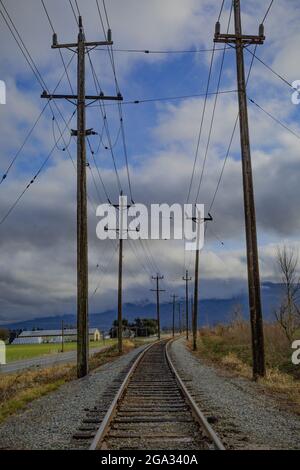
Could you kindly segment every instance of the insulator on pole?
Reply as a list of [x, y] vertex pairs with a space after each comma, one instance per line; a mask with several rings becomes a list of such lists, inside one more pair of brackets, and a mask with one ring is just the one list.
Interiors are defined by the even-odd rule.
[[56, 46], [58, 44], [58, 40], [57, 35], [55, 32], [53, 35], [53, 46]]
[[218, 21], [215, 26], [215, 34], [216, 36], [220, 35], [220, 22]]
[[107, 38], [108, 42], [112, 42], [112, 32], [110, 28], [109, 27], [107, 34]]
[[264, 25], [262, 24], [260, 24], [259, 29], [259, 35], [260, 37], [264, 37]]

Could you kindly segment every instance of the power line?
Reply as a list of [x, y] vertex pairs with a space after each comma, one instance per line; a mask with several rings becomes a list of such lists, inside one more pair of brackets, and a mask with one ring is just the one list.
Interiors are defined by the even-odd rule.
[[9, 20], [9, 22], [3, 13], [0, 9], [0, 13], [3, 19], [11, 33], [17, 44], [20, 50], [29, 66], [36, 78], [42, 89], [47, 88], [43, 79], [39, 71], [36, 67], [31, 55], [28, 50], [24, 43], [7, 10], [2, 0], [0, 2]]
[[136, 250], [135, 252], [135, 245], [133, 242], [131, 245], [131, 241], [132, 240], [128, 239], [128, 244], [132, 252], [136, 258], [139, 264], [141, 264], [142, 267], [149, 278], [150, 280], [152, 273], [152, 271], [147, 269], [146, 264], [145, 265], [139, 256], [138, 255]]
[[91, 174], [92, 179], [96, 192], [96, 193], [98, 197], [99, 203], [101, 203], [101, 198], [100, 194], [95, 178], [92, 168], [88, 159], [87, 160], [87, 166]]
[[[140, 49], [123, 49], [111, 47], [112, 52], [123, 53], [131, 53], [154, 54], [191, 54], [204, 53], [211, 52], [214, 50], [211, 48], [198, 49], [180, 50], [162, 50]], [[224, 50], [223, 46], [222, 48], [215, 48], [215, 52], [222, 51]], [[101, 51], [107, 50], [103, 48], [96, 48], [96, 50]], [[226, 49], [229, 50], [232, 48], [228, 46], [227, 45]]]
[[60, 133], [60, 127], [59, 129], [58, 123], [53, 113], [52, 120], [52, 131], [53, 137], [57, 150], [62, 151], [66, 151], [69, 147], [71, 143], [72, 137], [72, 135], [70, 134], [68, 143], [62, 147], [59, 147], [57, 141], [55, 133], [55, 123]]
[[97, 286], [94, 290], [90, 297], [91, 298], [93, 298], [95, 296], [99, 289], [101, 285], [103, 278], [103, 276], [107, 274], [107, 271], [111, 264], [116, 253], [118, 249], [118, 245], [116, 245], [110, 258], [109, 261], [104, 268], [101, 274], [101, 276]]
[[[209, 212], [211, 211], [216, 199], [223, 176], [225, 168], [231, 148], [236, 129], [239, 118], [239, 114], [237, 114], [232, 133], [230, 138], [229, 143], [223, 163], [221, 171], [218, 180], [216, 188], [214, 192], [212, 200], [209, 208]], [[257, 46], [258, 45], [255, 45], [253, 53], [248, 47], [244, 48], [253, 55], [252, 56], [251, 62], [249, 68], [248, 75], [246, 81], [246, 86], [247, 86], [250, 76], [254, 61], [254, 58], [257, 58], [256, 54]], [[262, 23], [262, 25], [265, 21], [269, 13], [273, 3], [273, 0], [271, 0], [270, 4], [263, 18]]]
[[107, 24], [108, 28], [110, 28], [109, 20], [106, 7], [105, 0], [102, 0], [104, 10]]
[[[120, 193], [122, 191], [122, 187], [116, 163], [115, 156], [113, 150], [112, 142], [110, 133], [109, 128], [107, 116], [104, 103], [99, 102], [101, 103], [97, 103], [97, 106], [100, 110], [103, 121], [106, 134], [109, 144], [109, 148], [113, 163], [115, 175], [116, 175], [117, 185]], [[101, 93], [101, 88], [100, 84], [99, 79], [96, 73], [89, 53], [88, 52], [88, 57], [91, 69], [95, 88], [97, 93]]]
[[206, 108], [207, 102], [210, 83], [214, 58], [214, 51], [215, 47], [214, 47], [212, 52], [211, 57], [208, 75], [204, 103], [202, 111], [202, 113], [198, 135], [195, 155], [193, 164], [192, 173], [189, 185], [188, 193], [186, 201], [188, 204], [190, 196], [194, 178], [195, 175], [196, 165], [198, 157], [200, 144], [202, 133]]
[[[128, 155], [125, 130], [124, 123], [124, 119], [121, 105], [119, 102], [118, 109], [120, 122], [121, 126], [121, 130], [123, 149], [125, 160], [126, 170], [128, 182], [128, 186], [131, 200], [133, 203], [133, 197], [132, 186], [129, 168]], [[113, 50], [111, 46], [107, 46], [107, 49], [111, 64], [115, 82], [116, 92], [120, 94], [120, 88], [118, 82], [114, 58]], [[110, 24], [106, 5], [104, 0], [102, 2], [106, 20], [108, 31], [112, 31], [111, 30]], [[98, 0], [96, 0], [96, 3], [101, 25], [104, 35], [106, 35], [104, 25]]]
[[[31, 136], [50, 102], [50, 100], [48, 100], [40, 113], [36, 119], [32, 127], [27, 134], [20, 147], [12, 159], [11, 162], [7, 168], [0, 181], [0, 186], [3, 182], [7, 177], [9, 172], [24, 148], [27, 142]], [[63, 79], [65, 72], [61, 75], [61, 76], [55, 88], [54, 87], [54, 92], [56, 91], [60, 84]], [[66, 70], [69, 67], [75, 55], [74, 53], [73, 55], [69, 62], [66, 66]]]
[[[224, 48], [222, 56], [219, 74], [217, 86], [217, 93], [215, 96], [212, 115], [210, 125], [207, 143], [205, 151], [204, 157], [201, 174], [200, 177], [196, 196], [195, 200], [195, 204], [196, 204], [199, 197], [202, 182], [205, 169], [206, 162], [210, 143], [211, 139], [212, 131], [215, 117], [215, 113], [218, 99], [218, 94], [220, 87], [223, 69], [224, 65], [226, 49], [224, 44]], [[233, 8], [233, 2], [231, 5], [227, 29], [227, 34], [229, 31]]]
[[282, 81], [286, 84], [291, 88], [294, 89], [294, 88], [290, 82], [280, 74], [273, 69], [272, 67], [267, 64], [259, 57], [253, 52], [247, 48], [245, 49], [270, 71]]
[[129, 190], [131, 201], [133, 204], [133, 199], [132, 186], [129, 168], [128, 155], [126, 139], [125, 133], [123, 116], [122, 107], [119, 105], [118, 107], [119, 111], [121, 127], [121, 131], [125, 160], [126, 168], [128, 183]]
[[75, 1], [75, 3], [79, 17], [81, 15], [78, 4], [77, 0], [73, 0]]
[[98, 166], [95, 157], [95, 153], [92, 148], [89, 138], [87, 140], [94, 163], [96, 169], [103, 189], [107, 200], [111, 205], [111, 200], [108, 194], [108, 192], [105, 185], [102, 177]]
[[[72, 85], [68, 72], [66, 65], [61, 49], [57, 49], [59, 50], [60, 57], [64, 67], [67, 78], [72, 94], [74, 94], [73, 88]], [[51, 29], [54, 35], [55, 31], [55, 30], [51, 19], [45, 4], [44, 0], [41, 0], [41, 2], [48, 20]]]
[[78, 27], [78, 21], [76, 13], [73, 5], [71, 1], [72, 0], [69, 0], [69, 3], [73, 14], [75, 19], [76, 24]]
[[258, 103], [248, 96], [248, 100], [263, 112], [274, 121], [277, 123], [286, 130], [292, 134], [299, 139], [300, 139], [300, 135], [298, 134], [286, 125], [281, 121], [266, 110], [260, 105]]
[[[38, 170], [30, 181], [16, 199], [5, 214], [0, 221], [0, 225], [2, 225], [15, 208], [23, 196], [27, 191], [30, 187], [36, 180], [51, 157], [56, 147], [56, 142], [47, 156], [42, 163]], [[68, 124], [70, 123], [76, 111], [74, 111], [71, 116], [68, 122]], [[65, 126], [63, 133], [65, 132], [68, 126]], [[62, 136], [57, 140], [59, 141], [62, 137]]]
[[[212, 71], [212, 69], [215, 53], [216, 45], [214, 42], [213, 46], [210, 63], [208, 75], [207, 79], [207, 83], [204, 102], [202, 113], [201, 121], [199, 130], [197, 142], [195, 155], [193, 164], [192, 173], [189, 185], [188, 193], [186, 201], [188, 203], [191, 193], [193, 182], [195, 175], [196, 165], [198, 157], [201, 138], [206, 108], [208, 96], [209, 96], [209, 89]], [[222, 2], [217, 21], [219, 21], [224, 7], [225, 0], [222, 1]], [[185, 268], [186, 258], [185, 247], [183, 247], [184, 251], [184, 264], [183, 269]], [[217, 94], [218, 95], [219, 91], [219, 87], [221, 78], [221, 74], [220, 73]], [[223, 48], [223, 59], [224, 60], [225, 49], [226, 45]], [[201, 183], [198, 187], [198, 191], [200, 191], [200, 187]], [[222, 64], [221, 70], [222, 72], [223, 67], [223, 60]], [[230, 23], [231, 14], [230, 12], [229, 25]], [[212, 129], [212, 125], [213, 121], [211, 123], [211, 131]], [[214, 105], [216, 107], [216, 100]], [[214, 111], [213, 113], [213, 118], [214, 120]], [[208, 146], [207, 149], [208, 152]]]
[[[168, 97], [163, 97], [144, 99], [140, 99], [128, 101], [124, 101], [120, 103], [118, 103], [122, 106], [124, 105], [139, 104], [155, 102], [164, 101], [181, 100], [206, 96], [206, 92], [202, 92], [204, 93], [185, 95], [174, 96]], [[216, 92], [209, 92], [208, 91], [207, 96], [213, 96], [217, 94], [219, 95], [222, 94], [237, 93], [237, 92], [236, 88], [232, 90], [223, 90]], [[108, 104], [105, 106], [116, 106], [116, 104], [110, 103], [112, 104]], [[90, 104], [89, 107], [96, 107], [97, 105]]]
[[220, 20], [224, 6], [225, 0], [222, 0], [222, 2], [218, 17], [217, 21], [221, 21]]
[[0, 186], [3, 182], [7, 177], [10, 170], [20, 154], [24, 148], [26, 144], [36, 127], [46, 109], [49, 104], [49, 100], [47, 102], [38, 116], [34, 123], [32, 127], [27, 134], [20, 147], [12, 159], [9, 165], [2, 176], [2, 178], [0, 182]]
[[[0, 13], [4, 20], [11, 33], [17, 44], [27, 63], [35, 76], [42, 89], [49, 91], [49, 90], [41, 74], [21, 36], [12, 19], [4, 5], [2, 0], [0, 2], [10, 22], [10, 24], [5, 17], [5, 16], [0, 9]], [[56, 102], [54, 100], [54, 104], [57, 110], [66, 125], [66, 121], [63, 115]], [[51, 102], [49, 105], [53, 113]]]
[[196, 166], [197, 161], [199, 152], [200, 142], [202, 134], [203, 125], [207, 102], [210, 82], [212, 70], [213, 61], [214, 57], [214, 48], [211, 57], [210, 65], [209, 70], [207, 84], [204, 103], [203, 107], [201, 120], [200, 127], [198, 135], [196, 150], [193, 166], [192, 173], [189, 186], [187, 198], [186, 202], [188, 202], [190, 197], [193, 182], [195, 174]]
[[273, 4], [274, 0], [271, 0], [270, 4], [266, 12], [262, 21], [262, 24], [264, 24], [267, 17]]

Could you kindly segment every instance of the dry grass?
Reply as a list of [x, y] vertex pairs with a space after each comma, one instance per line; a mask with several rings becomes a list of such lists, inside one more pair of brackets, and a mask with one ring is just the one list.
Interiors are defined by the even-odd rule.
[[[12, 414], [21, 409], [27, 404], [35, 399], [55, 390], [63, 384], [76, 379], [76, 366], [68, 364], [62, 365], [55, 365], [51, 367], [43, 368], [36, 370], [27, 370], [11, 374], [1, 374], [0, 379], [0, 423]], [[105, 350], [95, 354], [90, 360], [90, 370], [93, 370], [102, 365], [118, 358], [119, 354], [117, 350], [117, 345], [113, 345]], [[124, 355], [139, 345], [139, 343], [131, 340], [124, 340]]]
[[[198, 349], [194, 354], [199, 357], [219, 366], [224, 370], [233, 375], [240, 376], [252, 380], [252, 361], [250, 327], [246, 322], [239, 320], [227, 326], [219, 325], [213, 328], [205, 328], [201, 330], [197, 342]], [[281, 404], [292, 405], [294, 410], [300, 414], [300, 367], [296, 366], [291, 363], [291, 357], [292, 351], [290, 345], [279, 326], [275, 324], [266, 324], [264, 325], [267, 374], [265, 378], [258, 381], [263, 392], [269, 393], [281, 400]]]

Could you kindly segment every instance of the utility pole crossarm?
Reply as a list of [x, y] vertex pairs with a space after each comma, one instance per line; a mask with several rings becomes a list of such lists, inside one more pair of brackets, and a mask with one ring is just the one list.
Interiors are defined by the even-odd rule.
[[[216, 24], [215, 29], [214, 42], [217, 43], [234, 43], [234, 44], [238, 43], [243, 46], [246, 46], [252, 44], [259, 45], [263, 44], [265, 40], [264, 29], [264, 25], [262, 24], [259, 25], [259, 35], [243, 35], [241, 28], [235, 28], [235, 33], [227, 33], [225, 34], [220, 32], [221, 27], [219, 20]], [[240, 0], [233, 0], [234, 8], [236, 13], [240, 14]]]
[[[113, 41], [98, 41], [94, 42], [85, 42], [85, 47], [89, 47], [106, 46], [111, 46], [113, 45]], [[79, 44], [75, 43], [69, 43], [61, 44], [53, 43], [51, 46], [52, 49], [71, 48], [75, 48]], [[53, 38], [54, 42], [56, 38], [57, 41], [57, 35], [55, 34], [54, 33]]]
[[239, 36], [232, 34], [215, 34], [214, 41], [216, 43], [236, 43], [237, 39], [241, 41], [243, 45], [247, 45], [254, 44], [260, 45], [264, 43], [265, 37], [266, 36], [262, 36], [246, 35]]
[[[59, 99], [76, 100], [78, 99], [78, 95], [61, 94], [49, 94], [45, 91], [43, 91], [42, 95], [41, 93], [41, 98], [50, 99], [50, 100], [55, 99]], [[85, 98], [87, 100], [94, 100], [92, 101], [100, 100], [121, 101], [123, 101], [123, 98], [121, 94], [119, 94], [116, 96], [106, 96], [100, 93], [99, 95], [86, 95]]]

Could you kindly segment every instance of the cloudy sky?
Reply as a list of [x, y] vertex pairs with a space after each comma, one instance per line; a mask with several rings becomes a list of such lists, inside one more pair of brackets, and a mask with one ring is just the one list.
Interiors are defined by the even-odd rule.
[[[76, 171], [72, 162], [76, 157], [76, 142], [65, 132], [65, 143], [59, 142], [39, 173], [40, 169], [68, 121], [70, 128], [76, 128], [73, 103], [60, 101], [47, 106], [25, 145], [24, 141], [46, 103], [40, 96], [42, 87], [26, 61], [4, 20], [9, 14], [48, 89], [54, 90], [60, 80], [57, 93], [70, 93], [70, 87], [59, 52], [51, 49], [52, 31], [40, 0], [1, 0], [0, 5], [0, 77], [7, 85], [7, 104], [0, 106], [0, 172], [7, 175], [0, 185], [0, 321], [10, 321], [34, 317], [74, 312], [76, 307]], [[122, 110], [134, 202], [146, 203], [185, 203], [188, 195], [202, 114], [212, 52], [177, 52], [212, 49], [214, 28], [221, 6], [221, 0], [105, 0], [114, 42], [116, 74], [124, 101], [177, 97], [185, 98], [122, 105]], [[275, 121], [249, 101], [249, 115], [257, 217], [261, 274], [262, 280], [278, 281], [275, 263], [276, 247], [280, 244], [299, 245], [299, 142], [300, 136], [299, 107], [291, 103], [292, 88], [287, 84], [300, 78], [298, 55], [300, 8], [298, 0], [275, 0], [265, 22], [266, 43], [257, 49], [257, 56], [287, 81], [281, 80], [258, 60], [254, 60], [248, 84], [248, 96], [284, 125]], [[201, 298], [228, 297], [238, 294], [246, 288], [245, 244], [239, 132], [237, 128], [227, 160], [219, 189], [211, 212], [215, 220], [208, 226], [205, 248], [200, 254]], [[90, 312], [99, 312], [117, 305], [117, 251], [114, 243], [96, 239], [96, 205], [108, 201], [98, 174], [99, 170], [110, 200], [116, 203], [119, 190], [106, 134], [103, 130], [103, 119], [98, 106], [87, 109], [87, 125], [100, 134], [89, 139], [98, 169], [88, 146], [87, 155], [92, 172], [88, 170], [89, 217]], [[205, 165], [204, 160], [215, 99], [213, 94], [208, 97], [190, 201], [194, 203], [201, 172], [203, 176], [198, 201], [210, 207], [224, 161], [237, 114], [235, 59], [234, 50], [229, 48], [225, 54], [220, 90], [233, 92], [219, 95]], [[130, 241], [124, 243], [124, 301], [144, 302], [152, 298], [150, 277], [157, 271], [164, 274], [165, 302], [173, 292], [183, 295], [182, 275], [186, 269], [193, 270], [193, 255], [185, 253], [182, 242], [163, 241]], [[76, 42], [77, 26], [69, 0], [45, 0], [47, 11], [60, 42]], [[118, 173], [124, 193], [129, 194], [118, 106], [110, 102], [105, 109]], [[104, 94], [116, 94], [111, 64], [106, 50], [94, 50], [89, 55]], [[103, 40], [103, 32], [95, 0], [78, 0], [87, 40]], [[255, 34], [271, 1], [249, 0], [242, 3], [244, 33]], [[222, 45], [216, 45], [209, 91], [216, 92], [222, 59]], [[70, 50], [61, 52], [68, 69], [72, 88], [76, 88], [76, 60]], [[86, 57], [87, 92], [95, 94], [95, 87], [90, 60]], [[227, 31], [231, 1], [226, 0], [221, 19], [222, 32]], [[15, 202], [38, 171], [38, 175], [14, 207]], [[245, 63], [248, 71], [252, 55], [245, 50]], [[99, 6], [106, 27], [105, 15], [101, 0]], [[157, 52], [148, 54], [133, 51], [149, 50]]]

